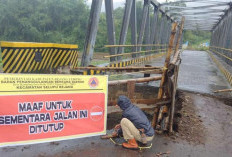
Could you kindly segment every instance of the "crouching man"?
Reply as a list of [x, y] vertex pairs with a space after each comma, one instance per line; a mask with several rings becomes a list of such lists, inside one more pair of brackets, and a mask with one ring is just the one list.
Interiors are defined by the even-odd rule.
[[130, 100], [125, 96], [119, 96], [117, 103], [118, 106], [123, 110], [121, 123], [117, 125], [116, 124], [115, 128], [117, 131], [113, 133], [113, 136], [118, 136], [116, 135], [122, 134], [125, 140], [127, 140], [127, 143], [123, 143], [122, 145], [124, 148], [133, 149], [138, 149], [138, 146], [137, 141], [141, 142], [141, 143], [145, 144], [149, 141], [152, 141], [154, 137], [154, 130], [151, 125], [151, 124], [147, 118], [143, 111], [136, 106], [132, 104]]

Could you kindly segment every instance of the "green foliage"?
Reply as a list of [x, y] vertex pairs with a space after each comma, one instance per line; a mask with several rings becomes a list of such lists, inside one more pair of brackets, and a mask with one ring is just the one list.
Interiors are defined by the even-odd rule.
[[31, 42], [48, 42], [61, 43], [78, 44], [82, 49], [83, 47], [89, 14], [89, 9], [86, 4], [85, 0], [0, 0], [0, 40], [10, 41]]
[[[90, 15], [90, 9], [86, 3], [86, 0], [0, 0], [0, 40], [5, 41], [33, 42], [47, 42], [56, 43], [75, 44], [79, 45], [80, 50], [83, 50], [88, 23], [89, 13]], [[104, 12], [102, 12], [100, 18], [95, 46], [95, 51], [100, 52], [108, 52], [108, 49], [103, 47], [108, 44], [107, 33], [106, 16]], [[114, 19], [116, 35], [116, 41], [118, 45], [124, 11], [124, 7], [120, 7], [114, 10]], [[137, 14], [141, 20], [142, 8], [142, 2], [138, 2], [137, 9], [138, 9]], [[131, 34], [129, 28], [127, 35], [127, 44], [130, 44]], [[139, 27], [139, 21], [138, 23], [138, 29]]]
[[189, 47], [196, 48], [200, 48], [200, 44], [207, 42], [211, 41], [210, 40], [211, 34], [209, 31], [191, 30], [185, 30], [184, 33], [184, 37], [183, 42], [186, 43], [184, 42], [189, 41]]

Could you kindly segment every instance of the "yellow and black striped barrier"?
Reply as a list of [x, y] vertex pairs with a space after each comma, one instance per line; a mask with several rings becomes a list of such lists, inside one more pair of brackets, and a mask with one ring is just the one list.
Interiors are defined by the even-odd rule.
[[[167, 53], [162, 52], [164, 53], [159, 53], [152, 55], [138, 58], [134, 58], [130, 60], [122, 61], [114, 63], [109, 64], [107, 67], [122, 67], [129, 66], [133, 64], [137, 64], [142, 63], [149, 61], [154, 58], [160, 57], [165, 55]], [[103, 70], [84, 70], [83, 73], [83, 75], [94, 75], [105, 74], [105, 71]]]
[[232, 74], [227, 70], [226, 69], [214, 56], [210, 51], [207, 51], [211, 57], [212, 59], [218, 67], [220, 70], [225, 76], [231, 86], [232, 86]]
[[37, 43], [15, 42], [0, 42], [1, 51], [2, 53], [3, 71], [6, 73], [24, 73], [37, 72], [47, 70], [50, 68], [56, 68], [60, 66], [70, 65], [72, 69], [78, 66], [78, 52], [77, 50], [78, 46], [76, 45], [59, 44], [47, 43]]

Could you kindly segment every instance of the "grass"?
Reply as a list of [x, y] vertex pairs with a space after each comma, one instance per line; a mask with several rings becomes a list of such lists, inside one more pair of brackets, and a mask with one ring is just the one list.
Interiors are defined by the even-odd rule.
[[91, 65], [96, 65], [94, 66], [98, 65], [108, 63], [108, 61], [104, 60], [95, 60], [97, 61], [93, 61], [92, 60]]
[[210, 50], [209, 49], [209, 47], [205, 47], [194, 45], [190, 45], [192, 46], [188, 46], [187, 49], [190, 50], [204, 51]]
[[[106, 60], [95, 60], [91, 61], [90, 65], [92, 65], [96, 66], [101, 64], [110, 63]], [[78, 64], [79, 67], [81, 65], [81, 61], [79, 61]]]

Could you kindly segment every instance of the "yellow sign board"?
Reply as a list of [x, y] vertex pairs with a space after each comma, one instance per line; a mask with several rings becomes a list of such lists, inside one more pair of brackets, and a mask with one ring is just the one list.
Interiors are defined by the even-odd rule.
[[0, 134], [0, 146], [5, 146], [38, 143], [63, 140], [98, 135], [106, 134], [107, 101], [108, 76], [93, 76], [71, 75], [50, 75], [28, 74], [2, 74], [0, 77]]

